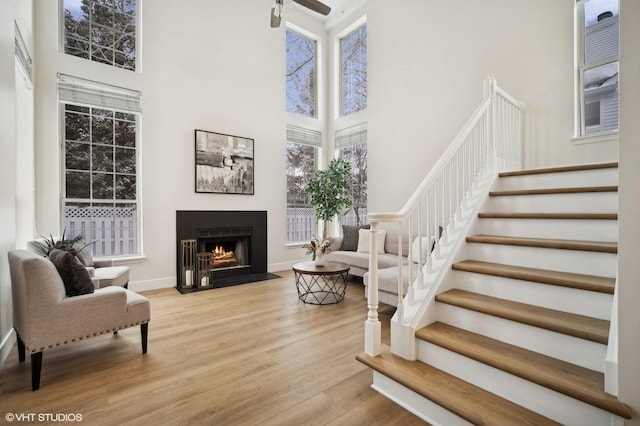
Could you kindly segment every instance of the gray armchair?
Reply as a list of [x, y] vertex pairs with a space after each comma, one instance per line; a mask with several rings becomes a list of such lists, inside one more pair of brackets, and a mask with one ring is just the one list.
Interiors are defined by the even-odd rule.
[[148, 299], [123, 287], [113, 286], [97, 289], [92, 293], [71, 297], [67, 296], [64, 283], [53, 263], [48, 259], [27, 250], [13, 250], [8, 253], [12, 287], [14, 328], [17, 334], [19, 359], [22, 363], [25, 359], [25, 350], [31, 354], [32, 390], [39, 389], [43, 350], [107, 333], [115, 333], [119, 330], [137, 325], [141, 326], [142, 354], [147, 352], [148, 323], [150, 319], [150, 305]]

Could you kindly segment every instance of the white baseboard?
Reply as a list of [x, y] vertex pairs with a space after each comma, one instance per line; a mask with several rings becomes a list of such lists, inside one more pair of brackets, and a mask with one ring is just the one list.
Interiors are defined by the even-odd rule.
[[15, 331], [12, 327], [9, 332], [4, 338], [0, 344], [0, 365], [2, 365], [8, 356], [13, 346], [16, 342], [16, 336]]
[[136, 292], [154, 290], [175, 287], [177, 280], [175, 276], [161, 278], [149, 280], [137, 281], [129, 282], [128, 288], [131, 290]]
[[[305, 261], [303, 260], [295, 260], [297, 261], [293, 261], [278, 263], [268, 265], [268, 272], [276, 273], [277, 272], [281, 271], [292, 270], [293, 265], [300, 262]], [[305, 260], [309, 260], [311, 259], [307, 259]]]

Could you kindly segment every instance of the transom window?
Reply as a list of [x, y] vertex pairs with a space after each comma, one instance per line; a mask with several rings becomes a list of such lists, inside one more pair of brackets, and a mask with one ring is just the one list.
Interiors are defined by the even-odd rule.
[[313, 118], [317, 117], [317, 42], [309, 37], [307, 37], [293, 30], [287, 29], [286, 34], [286, 111]]
[[136, 70], [136, 0], [64, 0], [64, 52], [71, 55], [110, 65], [121, 68], [132, 70]]
[[363, 24], [340, 40], [341, 56], [341, 115], [345, 116], [367, 108], [367, 25]]

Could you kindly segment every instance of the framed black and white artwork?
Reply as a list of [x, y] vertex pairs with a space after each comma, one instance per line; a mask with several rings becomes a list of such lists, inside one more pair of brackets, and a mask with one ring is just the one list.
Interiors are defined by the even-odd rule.
[[254, 195], [254, 139], [200, 130], [195, 129], [195, 187], [197, 193], [220, 193]]

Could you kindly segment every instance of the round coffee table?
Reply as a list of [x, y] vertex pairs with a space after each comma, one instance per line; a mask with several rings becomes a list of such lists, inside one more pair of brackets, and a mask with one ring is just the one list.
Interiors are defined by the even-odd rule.
[[314, 261], [308, 261], [295, 264], [293, 268], [298, 296], [301, 301], [305, 303], [319, 305], [340, 303], [343, 300], [345, 295], [347, 284], [346, 278], [350, 267], [346, 264], [338, 262], [325, 262], [325, 266], [316, 266]]

